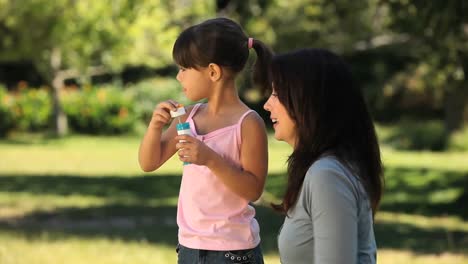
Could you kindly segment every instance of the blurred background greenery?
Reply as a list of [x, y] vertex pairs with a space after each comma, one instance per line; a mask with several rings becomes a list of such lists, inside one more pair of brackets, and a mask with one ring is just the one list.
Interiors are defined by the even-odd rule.
[[[172, 63], [171, 53], [173, 42], [183, 28], [208, 18], [225, 15], [239, 22], [249, 36], [262, 40], [278, 53], [305, 47], [321, 47], [335, 51], [347, 60], [362, 88], [376, 123], [384, 161], [387, 184], [381, 212], [377, 215], [376, 234], [379, 246], [379, 263], [468, 263], [468, 193], [468, 2], [461, 0], [439, 1], [407, 0], [255, 0], [247, 1], [213, 0], [103, 0], [99, 1], [45, 0], [0, 0], [0, 263], [173, 263], [175, 259], [173, 248], [176, 242], [175, 209], [181, 168], [178, 160], [172, 160], [156, 173], [142, 174], [138, 168], [136, 157], [139, 139], [157, 102], [172, 98], [188, 105], [175, 78], [177, 67]], [[275, 237], [282, 219], [268, 208], [268, 203], [281, 197], [284, 184], [285, 161], [290, 150], [287, 146], [270, 139], [270, 172], [265, 193], [257, 205], [267, 263], [279, 263]], [[254, 56], [238, 80], [239, 93], [247, 103], [265, 117], [262, 107], [264, 100], [248, 79]]]

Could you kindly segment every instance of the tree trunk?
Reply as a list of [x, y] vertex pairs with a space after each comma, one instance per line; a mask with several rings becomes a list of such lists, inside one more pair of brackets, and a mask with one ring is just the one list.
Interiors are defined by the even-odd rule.
[[60, 92], [63, 87], [63, 78], [61, 78], [60, 74], [56, 73], [55, 72], [55, 76], [52, 82], [52, 86], [53, 112], [54, 132], [56, 136], [61, 137], [68, 133], [68, 122], [67, 117], [63, 110], [61, 105]]
[[445, 91], [445, 125], [447, 133], [450, 134], [455, 131], [463, 127], [464, 120], [464, 116], [466, 111], [467, 106], [467, 91], [466, 82], [456, 82], [454, 87], [451, 87], [452, 89], [447, 88]]
[[68, 133], [68, 123], [67, 118], [62, 108], [61, 103], [60, 95], [64, 84], [64, 77], [60, 74], [61, 60], [61, 53], [59, 49], [53, 49], [51, 56], [52, 80], [52, 85], [53, 115], [53, 122], [54, 132], [56, 136], [61, 137]]
[[[459, 51], [458, 54], [462, 66], [464, 77], [463, 83], [461, 89], [463, 90], [464, 94], [464, 106], [462, 120], [462, 125], [466, 126], [468, 123], [468, 54], [465, 52]], [[468, 24], [465, 26], [467, 27], [467, 31], [465, 33], [465, 40], [468, 39]]]
[[453, 86], [445, 88], [445, 124], [447, 133], [450, 134], [455, 131], [462, 128], [468, 121], [468, 55], [465, 53], [459, 50], [457, 54], [459, 62], [463, 72], [463, 78], [460, 80], [456, 80], [451, 78]]

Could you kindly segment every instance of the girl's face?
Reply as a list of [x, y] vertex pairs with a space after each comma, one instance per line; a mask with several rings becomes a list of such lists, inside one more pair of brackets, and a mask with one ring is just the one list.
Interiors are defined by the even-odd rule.
[[209, 74], [206, 68], [197, 69], [193, 68], [188, 68], [179, 67], [179, 71], [176, 78], [182, 86], [183, 91], [185, 95], [189, 100], [193, 101], [197, 101], [203, 99], [207, 97], [206, 92], [207, 88], [211, 85]]
[[272, 93], [267, 101], [264, 105], [264, 109], [270, 112], [270, 117], [272, 121], [274, 130], [275, 130], [274, 137], [278, 140], [286, 142], [294, 148], [296, 141], [297, 137], [296, 132], [296, 124], [287, 111], [284, 105], [280, 102], [274, 89], [273, 89]]

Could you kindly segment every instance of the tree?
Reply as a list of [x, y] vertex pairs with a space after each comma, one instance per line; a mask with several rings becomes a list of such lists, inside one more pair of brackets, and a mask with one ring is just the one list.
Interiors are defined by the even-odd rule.
[[[312, 1], [300, 0], [277, 0], [267, 1], [255, 0], [253, 5], [243, 5], [238, 1], [223, 1], [226, 10], [237, 13], [249, 33], [273, 45], [275, 51], [280, 52], [306, 47], [325, 47], [347, 57], [356, 57], [357, 53], [379, 58], [378, 54], [390, 64], [396, 58], [404, 58], [403, 68], [397, 69], [392, 65], [387, 65], [380, 69], [369, 66], [360, 69], [383, 77], [386, 81], [378, 86], [387, 87], [396, 79], [404, 79], [406, 83], [401, 86], [407, 89], [414, 89], [416, 83], [417, 89], [423, 89], [426, 97], [434, 98], [434, 109], [443, 104], [445, 111], [446, 132], [450, 133], [459, 128], [468, 120], [468, 2], [462, 0], [444, 1], [404, 0], [359, 0], [353, 1], [339, 0], [335, 1], [317, 0]], [[383, 96], [384, 89], [377, 89], [374, 83], [373, 91], [367, 93]], [[388, 56], [393, 52], [393, 58]]]
[[183, 27], [214, 14], [214, 5], [211, 1], [167, 0], [103, 0], [99, 1], [87, 0], [58, 0], [54, 1], [42, 0], [2, 0], [0, 4], [0, 61], [15, 61], [22, 60], [31, 61], [51, 87], [54, 106], [54, 126], [56, 134], [60, 136], [67, 132], [67, 122], [60, 103], [60, 93], [64, 80], [71, 78], [88, 78], [93, 75], [122, 69], [125, 65], [145, 65], [156, 67], [171, 64], [171, 51], [173, 42]]
[[383, 7], [388, 8], [390, 21], [389, 26], [395, 32], [409, 36], [406, 49], [412, 49], [419, 59], [416, 65], [412, 65], [408, 68], [409, 74], [417, 73], [424, 69], [422, 74], [425, 79], [425, 87], [435, 93], [439, 94], [445, 109], [445, 117], [446, 131], [450, 133], [462, 127], [464, 121], [468, 122], [468, 2], [461, 0], [442, 1], [406, 0], [387, 0], [380, 3]]
[[[234, 18], [241, 23], [251, 37], [257, 38], [272, 46], [275, 52], [286, 52], [294, 49], [312, 47], [323, 47], [334, 51], [349, 58], [353, 57], [357, 53], [365, 53], [371, 51], [374, 55], [378, 47], [392, 43], [398, 43], [402, 42], [402, 37], [393, 35], [391, 31], [387, 29], [386, 17], [380, 14], [385, 13], [378, 4], [378, 0], [357, 0], [353, 1], [341, 0], [334, 1], [320, 0], [255, 0], [247, 2], [241, 1], [218, 0], [218, 12], [222, 15], [227, 15]], [[366, 74], [366, 92], [372, 101], [381, 92], [380, 85], [376, 85], [367, 77], [373, 74]], [[358, 65], [359, 69], [353, 67], [355, 71], [364, 72], [372, 72], [368, 63], [362, 67], [363, 63], [357, 64], [353, 62], [352, 66]], [[250, 91], [246, 92], [253, 101], [258, 100], [259, 95]]]

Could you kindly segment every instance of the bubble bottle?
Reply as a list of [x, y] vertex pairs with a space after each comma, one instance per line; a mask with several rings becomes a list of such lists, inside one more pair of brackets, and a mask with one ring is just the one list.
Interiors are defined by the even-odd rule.
[[[176, 126], [178, 136], [179, 135], [188, 135], [192, 136], [191, 129], [190, 131], [190, 126], [189, 122], [183, 122], [183, 124], [180, 120], [180, 116], [185, 115], [186, 113], [184, 106], [185, 105], [179, 104], [176, 110], [177, 111], [170, 111], [170, 114], [172, 118], [178, 118], [178, 123]], [[187, 165], [191, 163], [189, 162], [184, 162], [183, 165]], [[180, 140], [179, 142], [184, 142], [184, 140]]]

